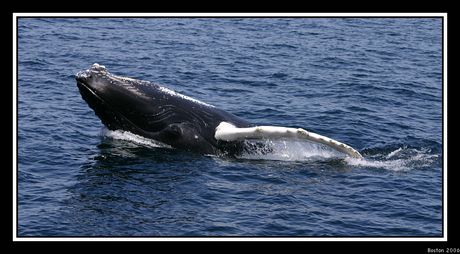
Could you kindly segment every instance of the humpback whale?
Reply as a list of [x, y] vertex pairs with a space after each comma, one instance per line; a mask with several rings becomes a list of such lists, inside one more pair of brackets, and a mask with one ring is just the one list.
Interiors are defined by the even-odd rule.
[[[113, 75], [106, 70], [105, 66], [95, 63], [88, 70], [77, 72], [76, 77], [77, 85], [82, 97], [109, 130], [123, 130], [168, 144], [176, 148], [195, 153], [218, 155], [232, 155], [242, 151], [252, 149], [245, 145], [245, 140], [280, 139], [290, 139], [303, 140], [327, 146], [354, 157], [361, 158], [359, 152], [347, 145], [324, 136], [301, 129], [272, 126], [256, 126], [230, 113], [216, 107], [170, 90], [160, 85], [145, 81]], [[264, 148], [265, 152], [270, 152], [270, 148]]]

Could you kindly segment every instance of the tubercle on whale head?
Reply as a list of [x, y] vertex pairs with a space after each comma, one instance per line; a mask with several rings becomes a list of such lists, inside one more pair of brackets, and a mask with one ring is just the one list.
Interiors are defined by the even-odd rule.
[[82, 71], [78, 72], [76, 75], [77, 80], [80, 79], [91, 78], [91, 74], [96, 73], [102, 75], [100, 76], [110, 74], [106, 69], [105, 66], [94, 63], [89, 69]]
[[90, 68], [91, 70], [103, 72], [107, 72], [106, 67], [103, 65], [99, 65], [98, 63], [94, 63]]
[[90, 68], [84, 71], [81, 71], [76, 74], [76, 78], [77, 80], [82, 79], [87, 79], [92, 77], [92, 74], [99, 74], [99, 76], [106, 75], [112, 75], [107, 71], [105, 66], [94, 63]]

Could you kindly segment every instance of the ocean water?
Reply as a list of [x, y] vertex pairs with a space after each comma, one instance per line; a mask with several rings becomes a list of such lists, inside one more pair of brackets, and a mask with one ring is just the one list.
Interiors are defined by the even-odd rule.
[[[442, 19], [425, 18], [19, 18], [17, 24], [18, 67], [17, 136], [17, 236], [442, 236]], [[358, 150], [365, 158], [354, 159], [316, 145], [295, 141], [270, 141], [277, 151], [268, 155], [245, 155], [235, 158], [228, 158], [188, 153], [127, 132], [107, 130], [81, 97], [76, 85], [75, 74], [90, 67], [94, 63], [105, 65], [112, 74], [155, 82], [175, 91], [229, 111], [257, 125], [274, 125], [303, 128], [348, 144]]]

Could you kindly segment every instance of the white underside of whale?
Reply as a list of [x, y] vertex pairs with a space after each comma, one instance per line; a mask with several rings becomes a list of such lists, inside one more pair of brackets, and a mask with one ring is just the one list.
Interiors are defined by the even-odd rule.
[[323, 145], [344, 153], [356, 158], [362, 158], [361, 154], [353, 148], [345, 144], [327, 137], [311, 132], [309, 132], [301, 128], [293, 128], [273, 126], [261, 126], [245, 128], [238, 128], [227, 122], [221, 122], [216, 129], [215, 136], [216, 140], [229, 141], [235, 141], [249, 139], [289, 139], [306, 141]]

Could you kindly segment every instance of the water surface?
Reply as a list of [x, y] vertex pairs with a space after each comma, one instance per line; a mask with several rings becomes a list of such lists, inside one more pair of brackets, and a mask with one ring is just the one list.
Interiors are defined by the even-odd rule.
[[[62, 18], [18, 18], [18, 236], [442, 236], [442, 19], [368, 18], [268, 18], [192, 18], [102, 19]], [[257, 125], [277, 125], [303, 128], [351, 145], [364, 156], [363, 160], [352, 159], [338, 153], [300, 142], [276, 142], [276, 154], [224, 158], [193, 154], [162, 146], [155, 142], [129, 133], [108, 131], [80, 96], [74, 74], [89, 67], [94, 63], [105, 65], [112, 74], [151, 81], [183, 94], [229, 111]]]

